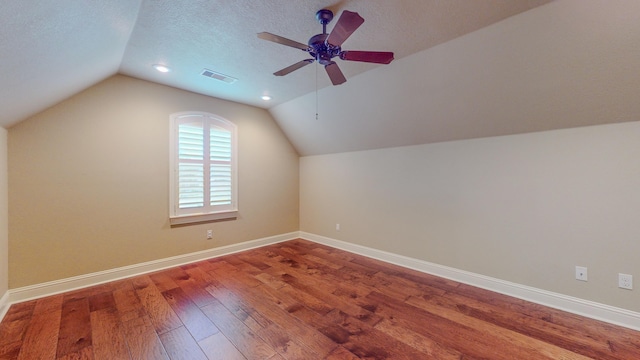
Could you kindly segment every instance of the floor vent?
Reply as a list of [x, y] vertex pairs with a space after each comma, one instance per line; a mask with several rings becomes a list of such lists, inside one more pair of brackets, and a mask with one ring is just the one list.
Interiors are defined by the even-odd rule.
[[208, 69], [204, 69], [201, 74], [201, 75], [220, 81], [224, 82], [228, 84], [232, 84], [236, 82], [238, 79], [233, 77], [216, 72]]

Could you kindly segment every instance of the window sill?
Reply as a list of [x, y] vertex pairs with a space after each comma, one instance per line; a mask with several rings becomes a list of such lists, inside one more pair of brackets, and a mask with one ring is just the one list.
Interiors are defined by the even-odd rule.
[[170, 216], [169, 220], [171, 226], [176, 226], [192, 224], [225, 220], [232, 220], [237, 218], [238, 210], [230, 210], [232, 211], [227, 211], [212, 213], [199, 214], [176, 216]]

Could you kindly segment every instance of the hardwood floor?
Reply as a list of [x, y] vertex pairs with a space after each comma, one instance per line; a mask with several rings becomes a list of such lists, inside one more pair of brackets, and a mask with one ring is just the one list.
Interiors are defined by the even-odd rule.
[[640, 359], [640, 333], [421, 273], [303, 240], [295, 240], [67, 293], [13, 305], [0, 325], [0, 359], [274, 359], [619, 359]]

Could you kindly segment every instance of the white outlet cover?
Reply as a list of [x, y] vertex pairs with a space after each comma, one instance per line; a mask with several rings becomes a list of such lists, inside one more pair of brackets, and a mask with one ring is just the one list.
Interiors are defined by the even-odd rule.
[[619, 288], [627, 289], [631, 290], [633, 288], [633, 284], [632, 275], [619, 273]]

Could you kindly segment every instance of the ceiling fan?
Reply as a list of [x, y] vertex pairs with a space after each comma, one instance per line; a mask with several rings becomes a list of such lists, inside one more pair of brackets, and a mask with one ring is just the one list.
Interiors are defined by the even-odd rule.
[[333, 12], [327, 9], [321, 9], [316, 14], [316, 19], [322, 24], [323, 32], [313, 36], [308, 40], [308, 45], [266, 32], [258, 33], [258, 38], [297, 48], [309, 53], [313, 59], [306, 59], [284, 68], [273, 74], [277, 76], [284, 76], [316, 61], [324, 67], [333, 85], [338, 85], [347, 81], [345, 77], [333, 58], [338, 57], [343, 60], [375, 63], [388, 64], [395, 58], [393, 52], [361, 51], [342, 50], [341, 46], [356, 29], [365, 21], [357, 12], [343, 11], [331, 33], [327, 34], [326, 29], [327, 24], [333, 19]]

